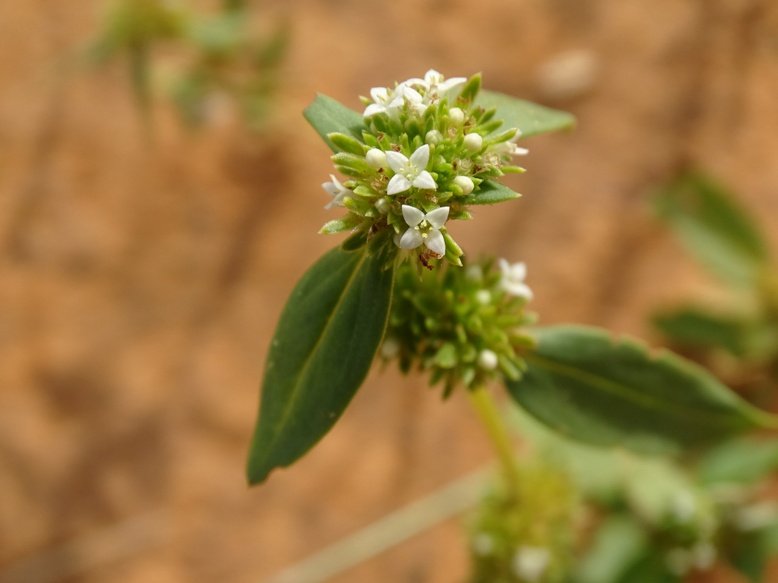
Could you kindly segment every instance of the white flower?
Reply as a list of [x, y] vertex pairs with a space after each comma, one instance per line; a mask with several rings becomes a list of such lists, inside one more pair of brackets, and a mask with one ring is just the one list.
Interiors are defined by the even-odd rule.
[[444, 76], [433, 68], [426, 72], [423, 80], [417, 78], [406, 81], [406, 84], [423, 87], [428, 98], [437, 98], [443, 95], [452, 89], [466, 82], [466, 77], [456, 77], [446, 80]]
[[502, 277], [500, 282], [500, 286], [507, 294], [523, 298], [529, 301], [533, 298], [533, 294], [530, 288], [524, 282], [526, 275], [526, 265], [522, 262], [511, 264], [505, 259], [499, 259], [499, 266], [502, 272]]
[[402, 214], [409, 227], [399, 240], [398, 246], [404, 249], [414, 249], [423, 244], [439, 257], [445, 255], [446, 244], [443, 236], [439, 230], [446, 222], [449, 212], [449, 207], [440, 207], [425, 214], [420, 210], [409, 205], [402, 205]]
[[518, 549], [513, 558], [513, 570], [516, 575], [524, 580], [532, 583], [540, 581], [549, 565], [551, 557], [548, 549], [541, 547], [523, 546]]
[[464, 136], [464, 144], [467, 149], [473, 152], [479, 151], [482, 147], [483, 143], [483, 139], [481, 135], [477, 133], [469, 133]]
[[424, 98], [419, 92], [405, 84], [401, 84], [398, 88], [398, 92], [402, 97], [406, 105], [414, 111], [417, 115], [421, 116], [429, 106], [429, 101]]
[[401, 153], [392, 151], [386, 152], [387, 161], [390, 167], [395, 173], [387, 187], [387, 194], [392, 195], [404, 192], [413, 187], [424, 189], [436, 190], [437, 186], [431, 174], [425, 169], [429, 161], [430, 153], [429, 145], [425, 144], [416, 150], [409, 159]]
[[344, 198], [352, 193], [352, 191], [342, 185], [334, 175], [330, 175], [331, 181], [322, 183], [322, 188], [334, 198], [323, 208], [329, 209], [333, 206], [343, 206], [343, 202]]
[[362, 116], [366, 118], [382, 113], [386, 113], [392, 116], [399, 110], [403, 103], [403, 96], [399, 87], [392, 90], [382, 87], [375, 87], [370, 90], [370, 93], [373, 103], [367, 106]]

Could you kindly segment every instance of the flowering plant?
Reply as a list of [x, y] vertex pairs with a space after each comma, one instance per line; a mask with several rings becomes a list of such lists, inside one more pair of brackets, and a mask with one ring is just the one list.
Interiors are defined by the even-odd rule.
[[520, 196], [497, 180], [505, 174], [523, 172], [513, 158], [527, 153], [515, 140], [572, 126], [571, 115], [481, 89], [481, 76], [447, 79], [434, 70], [423, 76], [371, 91], [360, 114], [321, 94], [305, 111], [306, 118], [334, 152], [332, 160], [344, 179], [332, 175], [323, 187], [330, 196], [328, 208], [342, 207], [346, 214], [323, 225], [322, 233], [348, 232], [351, 236], [316, 262], [295, 287], [281, 316], [267, 359], [259, 416], [248, 461], [249, 483], [263, 482], [273, 469], [293, 464], [332, 428], [362, 383], [377, 353], [386, 361], [396, 359], [404, 372], [416, 367], [430, 374], [431, 382], [443, 382], [445, 397], [460, 386], [465, 389], [499, 453], [507, 484], [517, 484], [521, 475], [485, 385], [501, 382], [518, 405], [546, 425], [578, 441], [650, 452], [674, 453], [748, 430], [778, 427], [776, 418], [747, 404], [702, 369], [668, 352], [651, 353], [638, 341], [614, 338], [608, 332], [581, 326], [528, 327], [535, 321], [525, 306], [532, 297], [524, 265], [489, 259], [470, 263], [449, 230], [452, 221], [470, 219], [473, 205], [502, 203]]

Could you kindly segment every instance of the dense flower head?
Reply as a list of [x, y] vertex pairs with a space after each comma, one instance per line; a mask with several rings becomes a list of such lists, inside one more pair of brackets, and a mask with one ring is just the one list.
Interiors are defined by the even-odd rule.
[[[448, 221], [472, 218], [468, 209], [488, 181], [523, 169], [514, 165], [512, 156], [527, 153], [513, 143], [521, 135], [517, 127], [504, 127], [503, 121], [494, 118], [496, 111], [478, 105], [477, 98], [480, 88], [480, 76], [447, 78], [437, 71], [429, 70], [423, 77], [409, 79], [389, 87], [374, 87], [364, 99], [362, 135], [328, 134], [338, 151], [333, 157], [336, 169], [347, 177], [339, 182], [334, 178], [323, 186], [333, 198], [329, 206], [345, 206], [349, 217], [328, 223], [322, 231], [328, 233], [357, 229], [372, 234], [385, 230], [392, 231], [398, 248], [418, 257], [421, 263], [428, 267], [444, 257], [451, 264], [461, 266], [462, 250], [448, 232]], [[411, 208], [422, 217], [440, 218], [446, 208], [444, 223], [432, 225], [428, 220], [421, 230], [415, 228], [425, 220], [413, 225], [408, 220], [407, 208]]]
[[399, 267], [396, 275], [395, 292], [387, 333], [381, 353], [385, 360], [399, 359], [400, 368], [406, 371], [415, 366], [430, 373], [432, 383], [443, 382], [446, 396], [458, 383], [474, 389], [494, 379], [517, 379], [526, 367], [520, 353], [533, 342], [523, 328], [532, 321], [532, 316], [525, 311], [527, 295], [517, 295], [505, 289], [501, 272], [491, 259], [461, 269], [445, 268], [432, 272], [418, 269], [412, 264], [406, 263]]

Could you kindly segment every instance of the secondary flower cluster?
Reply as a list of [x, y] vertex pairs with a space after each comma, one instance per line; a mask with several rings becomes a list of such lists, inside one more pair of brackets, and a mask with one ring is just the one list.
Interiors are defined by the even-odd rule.
[[459, 269], [422, 270], [421, 276], [415, 266], [407, 263], [399, 266], [396, 276], [395, 291], [386, 338], [381, 349], [381, 355], [386, 360], [397, 358], [404, 373], [414, 365], [431, 373], [431, 384], [443, 381], [445, 395], [449, 395], [457, 383], [461, 383], [470, 388], [475, 388], [491, 380], [499, 378], [517, 379], [526, 366], [519, 353], [533, 342], [522, 328], [533, 320], [523, 309], [532, 296], [530, 288], [524, 282], [525, 268], [523, 263], [512, 264], [500, 259], [499, 268], [490, 260]]
[[445, 79], [438, 71], [430, 70], [421, 78], [408, 79], [389, 88], [380, 87], [370, 90], [370, 98], [364, 98], [363, 127], [360, 136], [334, 133], [327, 136], [339, 151], [333, 157], [336, 168], [348, 178], [341, 180], [333, 175], [321, 186], [333, 197], [326, 207], [343, 206], [350, 212], [344, 218], [328, 222], [321, 231], [331, 233], [357, 229], [372, 233], [387, 229], [393, 230], [395, 245], [404, 250], [417, 250], [422, 264], [445, 257], [452, 264], [461, 265], [462, 250], [447, 231], [446, 222], [452, 219], [470, 219], [467, 207], [478, 195], [484, 182], [511, 172], [523, 172], [521, 167], [513, 165], [512, 156], [526, 154], [527, 150], [514, 144], [520, 135], [518, 128], [502, 128], [504, 122], [494, 118], [495, 111], [478, 106], [476, 100], [480, 87], [480, 76]]

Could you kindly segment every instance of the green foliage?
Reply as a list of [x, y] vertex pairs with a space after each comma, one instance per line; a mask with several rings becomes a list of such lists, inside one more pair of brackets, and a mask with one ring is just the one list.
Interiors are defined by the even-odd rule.
[[756, 286], [768, 261], [767, 247], [752, 220], [735, 202], [735, 197], [708, 178], [698, 174], [688, 174], [664, 188], [655, 201], [659, 216], [672, 227], [688, 250], [715, 273], [731, 282], [743, 285]]
[[304, 111], [304, 117], [334, 152], [340, 151], [338, 147], [330, 140], [329, 135], [333, 133], [340, 133], [350, 135], [358, 139], [362, 139], [362, 132], [365, 126], [362, 116], [358, 113], [327, 96], [322, 94], [317, 94], [316, 98]]
[[778, 440], [770, 440], [748, 437], [730, 441], [708, 452], [700, 461], [698, 471], [700, 479], [704, 484], [736, 484], [743, 483], [748, 484], [756, 482], [778, 472]]
[[502, 129], [517, 128], [521, 130], [522, 137], [528, 137], [551, 132], [572, 129], [575, 125], [575, 117], [568, 113], [549, 108], [494, 91], [481, 90], [475, 102], [479, 106], [487, 110], [496, 109], [495, 119], [503, 120]]
[[289, 465], [305, 453], [328, 432], [340, 416], [366, 376], [384, 332], [391, 298], [394, 270], [394, 250], [386, 240], [376, 240], [355, 250], [334, 249], [321, 258], [303, 277], [293, 291], [282, 314], [268, 354], [258, 422], [252, 443], [248, 466], [248, 481], [253, 484], [264, 481], [273, 468]]
[[507, 383], [510, 394], [523, 408], [559, 432], [582, 441], [605, 446], [621, 446], [641, 452], [677, 453], [684, 449], [727, 437], [745, 430], [777, 425], [774, 418], [751, 407], [702, 369], [662, 350], [653, 356], [641, 343], [626, 339], [616, 340], [604, 331], [579, 326], [558, 326], [537, 330], [537, 348], [525, 355], [529, 368], [521, 379]]
[[493, 181], [484, 181], [480, 186], [479, 190], [468, 197], [464, 201], [465, 204], [476, 205], [489, 205], [503, 202], [519, 198], [520, 194], [501, 184]]
[[670, 340], [677, 346], [690, 347], [721, 348], [738, 357], [743, 357], [751, 352], [752, 340], [755, 324], [747, 319], [724, 314], [717, 314], [692, 305], [656, 315], [653, 319], [654, 325]]

